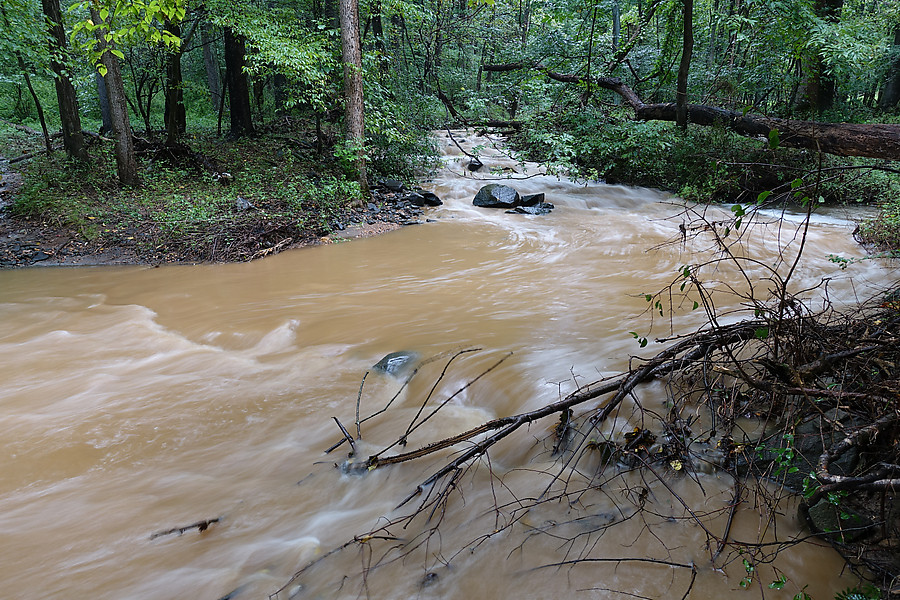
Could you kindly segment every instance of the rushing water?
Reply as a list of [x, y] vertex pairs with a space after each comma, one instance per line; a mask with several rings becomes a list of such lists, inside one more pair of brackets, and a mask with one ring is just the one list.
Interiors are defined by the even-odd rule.
[[[441, 463], [439, 459], [380, 469], [365, 476], [342, 475], [334, 466], [347, 452], [322, 453], [341, 437], [332, 416], [352, 428], [360, 381], [368, 369], [388, 352], [406, 349], [439, 359], [425, 366], [384, 416], [363, 425], [364, 452], [393, 441], [404, 429], [454, 351], [480, 348], [453, 361], [431, 402], [442, 401], [512, 351], [506, 362], [460, 393], [410, 438], [410, 449], [500, 416], [543, 406], [580, 384], [626, 368], [630, 356], [644, 352], [629, 332], [648, 333], [650, 320], [643, 295], [672, 282], [681, 266], [696, 261], [696, 250], [679, 243], [679, 205], [657, 191], [565, 181], [532, 172], [513, 184], [523, 193], [542, 191], [557, 208], [551, 215], [532, 217], [474, 208], [470, 199], [484, 182], [468, 173], [446, 135], [448, 167], [430, 186], [446, 203], [431, 214], [437, 221], [370, 239], [287, 252], [255, 263], [226, 265], [15, 270], [0, 273], [0, 453], [0, 598], [223, 598], [263, 598], [281, 588], [301, 566], [373, 527]], [[489, 506], [543, 491], [552, 462], [541, 442], [553, 430], [552, 420], [532, 425], [495, 448], [451, 499], [438, 535], [408, 557], [356, 577], [377, 547], [368, 541], [324, 560], [281, 594], [312, 598], [355, 597], [400, 598], [682, 597], [692, 573], [647, 563], [591, 564], [530, 570], [578, 556], [651, 557], [698, 565], [690, 598], [718, 598], [740, 589], [741, 560], [713, 569], [703, 531], [690, 520], [671, 517], [680, 510], [664, 486], [654, 486], [648, 502], [659, 518], [631, 519], [598, 538], [584, 532], [624, 516], [615, 512], [627, 490], [608, 488], [580, 500], [595, 522], [578, 521], [536, 534], [571, 517], [572, 507], [558, 502], [524, 514], [514, 529], [480, 540], [498, 525]], [[839, 214], [813, 218], [795, 289], [809, 288], [827, 275], [831, 301], [848, 301], [895, 275], [871, 260], [839, 271], [827, 254], [860, 255], [850, 235], [853, 224]], [[837, 556], [823, 544], [803, 544], [782, 552], [774, 566], [789, 580], [783, 592], [766, 589], [766, 597], [790, 597], [803, 586], [817, 600], [846, 585]], [[731, 479], [702, 473], [698, 480], [673, 478], [669, 485], [697, 511], [721, 511], [731, 501]], [[738, 515], [731, 535], [739, 539], [788, 539], [801, 527], [789, 506], [768, 526], [750, 502]], [[399, 387], [391, 377], [371, 373], [361, 398], [364, 415], [379, 409]], [[776, 262], [778, 229], [760, 226], [759, 243], [748, 249], [768, 263]], [[207, 531], [151, 537], [154, 533], [218, 516]], [[679, 332], [703, 325], [702, 311], [682, 311], [672, 323]], [[750, 587], [762, 590], [777, 574], [766, 564]], [[523, 169], [487, 148], [487, 166]], [[642, 402], [659, 404], [663, 393], [652, 384], [641, 391]], [[627, 415], [608, 423], [608, 433], [631, 430]], [[739, 278], [723, 266], [713, 277], [740, 286]], [[415, 539], [424, 519], [403, 532]], [[721, 531], [724, 513], [708, 525]], [[592, 548], [566, 545], [566, 536]]]

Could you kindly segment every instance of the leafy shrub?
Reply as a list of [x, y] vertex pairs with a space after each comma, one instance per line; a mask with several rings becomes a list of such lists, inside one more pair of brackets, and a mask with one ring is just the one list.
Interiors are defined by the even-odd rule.
[[867, 220], [860, 224], [858, 234], [860, 239], [865, 243], [870, 244], [880, 249], [895, 252], [900, 251], [900, 196], [895, 196], [881, 204], [879, 213], [875, 218]]
[[[811, 182], [818, 180], [818, 195], [831, 202], [873, 202], [883, 198], [900, 197], [900, 182], [896, 176], [878, 170], [865, 168], [871, 161], [823, 155], [821, 159], [816, 153], [783, 147], [772, 150], [766, 142], [736, 135], [720, 127], [691, 126], [683, 133], [669, 122], [640, 122], [631, 120], [627, 112], [605, 113], [596, 108], [557, 116], [546, 114], [540, 119], [531, 120], [536, 125], [520, 134], [515, 141], [533, 159], [556, 164], [578, 175], [604, 178], [609, 182], [660, 188], [672, 191], [689, 201], [754, 201], [760, 192], [776, 190], [796, 178]], [[824, 168], [821, 177], [815, 176], [820, 166]]]

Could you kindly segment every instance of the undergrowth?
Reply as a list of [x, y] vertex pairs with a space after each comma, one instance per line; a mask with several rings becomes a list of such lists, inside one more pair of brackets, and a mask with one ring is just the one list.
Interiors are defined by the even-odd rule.
[[838, 157], [784, 147], [770, 148], [767, 142], [739, 136], [719, 127], [692, 126], [682, 133], [673, 123], [632, 121], [625, 112], [605, 112], [595, 109], [586, 109], [576, 114], [544, 115], [516, 137], [513, 142], [532, 159], [547, 162], [581, 177], [604, 179], [608, 182], [653, 187], [671, 191], [690, 201], [709, 202], [754, 201], [760, 192], [776, 189], [798, 178], [806, 179], [820, 167], [828, 174], [821, 179], [820, 193], [826, 202], [843, 203], [875, 203], [887, 198], [900, 198], [900, 179], [896, 174], [879, 170], [884, 161]]
[[[183, 152], [168, 152], [158, 143], [139, 150], [140, 187], [119, 187], [111, 144], [93, 142], [89, 150], [92, 159], [87, 163], [70, 162], [60, 150], [49, 156], [41, 154], [20, 165], [25, 180], [10, 210], [16, 216], [71, 230], [101, 245], [133, 245], [140, 256], [150, 260], [243, 260], [278, 243], [297, 243], [330, 233], [348, 208], [362, 199], [361, 189], [331, 148], [320, 144], [315, 132], [300, 121], [289, 121], [259, 135], [225, 142], [211, 132], [186, 136]], [[6, 134], [3, 143], [17, 154], [39, 151], [40, 138], [19, 132]], [[394, 161], [396, 172], [371, 172], [372, 179], [409, 172], [411, 162]], [[228, 173], [224, 182], [213, 177], [216, 172]]]
[[858, 232], [858, 237], [862, 242], [896, 255], [900, 254], [900, 196], [893, 196], [884, 200], [880, 205], [880, 210], [878, 215], [861, 223]]

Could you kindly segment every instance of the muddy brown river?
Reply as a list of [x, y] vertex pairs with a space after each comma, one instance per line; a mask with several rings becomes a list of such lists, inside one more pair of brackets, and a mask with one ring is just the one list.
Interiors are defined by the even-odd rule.
[[[644, 295], [671, 283], [683, 265], [698, 262], [709, 244], [679, 243], [680, 202], [656, 191], [571, 181], [541, 174], [532, 166], [511, 183], [522, 193], [542, 192], [557, 207], [550, 215], [528, 216], [472, 207], [471, 198], [490, 175], [471, 176], [444, 133], [448, 168], [427, 185], [446, 202], [428, 215], [436, 222], [408, 227], [379, 237], [292, 251], [247, 264], [160, 267], [36, 268], [0, 272], [0, 541], [0, 598], [134, 599], [305, 598], [675, 598], [790, 597], [802, 590], [820, 600], [855, 582], [831, 547], [814, 540], [787, 548], [770, 564], [758, 564], [745, 587], [746, 566], [737, 555], [712, 562], [706, 529], [722, 532], [734, 482], [713, 470], [651, 481], [636, 473], [574, 497], [512, 512], [544, 492], [557, 468], [545, 444], [556, 420], [539, 421], [499, 444], [461, 479], [457, 492], [428, 522], [423, 515], [388, 539], [362, 537], [335, 555], [327, 552], [414, 508], [395, 506], [460, 447], [421, 461], [350, 476], [335, 468], [348, 451], [322, 452], [342, 437], [332, 416], [352, 430], [362, 375], [390, 351], [409, 350], [428, 360], [386, 413], [362, 425], [361, 452], [367, 455], [398, 438], [438, 380], [429, 407], [452, 397], [442, 410], [409, 437], [409, 450], [500, 416], [541, 407], [580, 385], [628, 368], [630, 357], [658, 352], [653, 336], [693, 330], [705, 322], [704, 312], [685, 309], [652, 324]], [[889, 266], [868, 260], [840, 270], [827, 255], [860, 256], [849, 214], [815, 214], [793, 285], [804, 290], [829, 277], [827, 297], [838, 304], [866, 296], [869, 287], [897, 278]], [[806, 535], [789, 502], [773, 513], [749, 500], [736, 512], [733, 539], [775, 541]], [[766, 264], [777, 263], [780, 244], [796, 252], [798, 215], [773, 213], [788, 225], [761, 224], [747, 250]], [[379, 410], [401, 388], [397, 378], [372, 371], [360, 396], [363, 415]], [[739, 274], [725, 266], [708, 274], [726, 319], [741, 319], [740, 302], [726, 291], [744, 286]], [[623, 410], [597, 433], [614, 437], [639, 426], [640, 412]], [[487, 167], [522, 169], [482, 139], [467, 138], [466, 147], [480, 146]], [[662, 383], [640, 387], [640, 403], [657, 408], [666, 400]], [[153, 535], [212, 518], [221, 519], [202, 531]], [[649, 511], [634, 518], [627, 498], [639, 489]], [[644, 561], [604, 562], [619, 557], [695, 565], [692, 569]], [[821, 287], [805, 294], [814, 306], [826, 296]], [[322, 556], [321, 561], [292, 582], [292, 574]], [[689, 517], [682, 501], [703, 518], [704, 527]], [[454, 352], [478, 348], [458, 358], [441, 374]], [[630, 332], [652, 338], [643, 350]], [[578, 557], [594, 561], [549, 567]], [[502, 365], [470, 383], [509, 353]], [[423, 533], [439, 522], [439, 530], [427, 540]], [[783, 590], [767, 587], [783, 575]], [[749, 274], [764, 285], [764, 271]]]

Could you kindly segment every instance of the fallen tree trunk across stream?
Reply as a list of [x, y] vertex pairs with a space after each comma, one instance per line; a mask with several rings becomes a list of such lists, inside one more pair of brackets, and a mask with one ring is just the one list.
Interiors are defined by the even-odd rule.
[[[900, 160], [900, 124], [867, 124], [831, 123], [777, 118], [697, 104], [687, 104], [688, 122], [703, 126], [723, 126], [742, 136], [753, 137], [769, 140], [773, 131], [777, 131], [780, 145], [837, 155]], [[676, 103], [647, 104], [626, 84], [619, 77], [601, 77], [591, 78], [591, 84], [615, 92], [634, 110], [636, 119], [648, 121], [655, 120], [675, 122], [676, 118]], [[555, 81], [580, 84], [586, 83], [585, 78], [579, 75], [558, 73], [540, 64], [510, 63], [483, 66], [484, 71], [503, 72], [524, 69], [541, 71]]]

